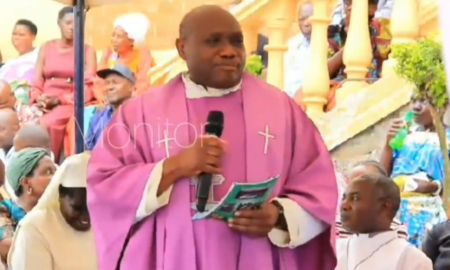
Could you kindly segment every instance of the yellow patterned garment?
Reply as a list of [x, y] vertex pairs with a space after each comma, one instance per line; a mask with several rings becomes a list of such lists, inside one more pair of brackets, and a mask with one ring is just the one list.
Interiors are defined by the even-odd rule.
[[390, 28], [390, 19], [381, 18], [383, 19], [378, 19], [375, 24], [378, 24], [378, 35], [376, 38], [375, 43], [378, 48], [377, 47], [380, 58], [387, 59], [390, 52], [390, 46], [392, 38], [392, 36]]
[[402, 198], [411, 197], [415, 197], [434, 196], [430, 194], [425, 194], [414, 192], [402, 191], [405, 189], [406, 183], [411, 176], [401, 175], [394, 178], [394, 182], [396, 183], [399, 188], [401, 192], [401, 196]]
[[[390, 45], [392, 37], [390, 29], [390, 19], [373, 19], [369, 26], [370, 36], [373, 54], [373, 60], [369, 69], [368, 78], [379, 78], [381, 74], [382, 62], [387, 59], [390, 52]], [[328, 28], [328, 58], [332, 57], [336, 53], [345, 45], [347, 34], [344, 30], [344, 19], [340, 25], [330, 25]], [[337, 77], [332, 80], [340, 81], [346, 78], [343, 67]]]

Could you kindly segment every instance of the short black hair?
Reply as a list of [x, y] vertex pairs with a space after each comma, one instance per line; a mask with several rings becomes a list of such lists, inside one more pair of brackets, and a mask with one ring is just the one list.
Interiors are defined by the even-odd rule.
[[85, 188], [76, 188], [70, 187], [72, 188], [66, 187], [62, 186], [64, 185], [59, 185], [58, 191], [59, 189], [59, 195], [61, 198], [65, 197], [74, 198], [76, 193], [81, 192], [85, 197], [87, 193], [87, 189]]
[[392, 208], [391, 218], [394, 218], [398, 211], [400, 207], [401, 198], [400, 193], [400, 189], [392, 179], [384, 175], [380, 174], [366, 174], [368, 175], [363, 175], [354, 181], [366, 181], [371, 183], [375, 188], [379, 190], [382, 195], [381, 200], [388, 200], [391, 202]]
[[369, 2], [368, 1], [369, 5], [374, 5], [378, 6], [379, 0], [368, 0]]
[[25, 19], [19, 19], [15, 24], [16, 26], [21, 25], [19, 26], [24, 26], [35, 36], [36, 36], [38, 32], [38, 28], [37, 27], [32, 21]]
[[66, 14], [73, 14], [74, 12], [74, 8], [71, 6], [66, 6], [62, 8], [58, 13], [58, 21], [62, 20]]
[[371, 167], [375, 168], [378, 172], [380, 174], [387, 177], [389, 176], [387, 170], [383, 167], [379, 161], [373, 160], [363, 160], [365, 161], [361, 161], [355, 164], [353, 167], [364, 166]]

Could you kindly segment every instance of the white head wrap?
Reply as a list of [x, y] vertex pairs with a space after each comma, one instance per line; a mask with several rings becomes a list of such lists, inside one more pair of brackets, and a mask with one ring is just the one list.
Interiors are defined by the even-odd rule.
[[122, 29], [127, 33], [128, 37], [134, 41], [134, 46], [141, 46], [145, 41], [147, 33], [150, 27], [150, 22], [144, 14], [138, 13], [132, 13], [119, 16], [114, 23], [114, 29], [118, 27]]
[[87, 184], [86, 178], [87, 172], [87, 167], [90, 156], [90, 152], [85, 152], [83, 153], [68, 157], [58, 169], [53, 177], [50, 182], [44, 193], [36, 205], [31, 212], [41, 210], [47, 209], [53, 207], [59, 207], [59, 185], [70, 188], [86, 188]]

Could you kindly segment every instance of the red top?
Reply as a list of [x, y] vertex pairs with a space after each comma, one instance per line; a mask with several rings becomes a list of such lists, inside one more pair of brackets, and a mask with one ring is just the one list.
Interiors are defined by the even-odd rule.
[[[30, 100], [31, 104], [35, 104], [38, 97], [44, 94], [50, 96], [57, 96], [61, 101], [63, 105], [72, 104], [74, 103], [74, 88], [75, 66], [74, 61], [75, 57], [73, 48], [68, 50], [67, 52], [62, 52], [58, 47], [57, 40], [53, 40], [40, 48], [44, 51], [44, 57], [43, 74], [34, 80], [30, 92]], [[93, 99], [92, 86], [92, 79], [94, 74], [85, 74], [85, 103], [90, 101]], [[87, 51], [94, 49], [86, 44], [85, 46], [85, 55], [87, 55]]]

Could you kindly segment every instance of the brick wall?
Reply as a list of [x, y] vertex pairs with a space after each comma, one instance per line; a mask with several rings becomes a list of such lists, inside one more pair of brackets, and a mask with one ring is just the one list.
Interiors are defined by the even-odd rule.
[[173, 49], [176, 37], [178, 36], [178, 27], [183, 15], [193, 8], [203, 4], [213, 4], [224, 5], [231, 2], [228, 0], [161, 0], [157, 1], [149, 0], [137, 0], [124, 4], [112, 5], [96, 8], [89, 11], [86, 18], [86, 39], [87, 43], [92, 45], [99, 50], [109, 45], [110, 37], [115, 19], [122, 14], [134, 12], [140, 12], [145, 14], [151, 22], [151, 27], [147, 39], [147, 44], [153, 50], [160, 50]]
[[385, 140], [390, 121], [393, 119], [401, 117], [409, 110], [409, 105], [408, 105], [401, 108], [384, 119], [377, 123], [358, 135], [332, 150], [332, 154], [339, 171], [345, 172], [357, 162], [368, 159], [378, 159], [381, 154], [381, 149]]

